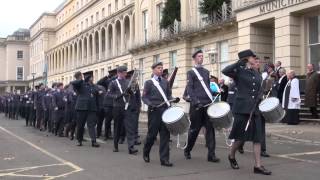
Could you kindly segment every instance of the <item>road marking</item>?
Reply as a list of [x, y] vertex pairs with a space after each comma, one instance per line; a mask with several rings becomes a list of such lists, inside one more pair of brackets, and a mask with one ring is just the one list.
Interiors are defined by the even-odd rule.
[[314, 151], [310, 152], [305, 152], [299, 153], [285, 154], [279, 156], [296, 156], [311, 155], [320, 154], [320, 151]]
[[[59, 177], [63, 177], [69, 175], [82, 171], [83, 171], [83, 169], [76, 165], [62, 158], [55, 155], [40, 147], [21, 137], [8, 130], [1, 126], [0, 125], [0, 130], [1, 130], [8, 134], [25, 143], [37, 150], [54, 159], [60, 162], [62, 164], [48, 165], [40, 166], [28, 167], [12, 169], [13, 170], [19, 170], [16, 172], [20, 172], [36, 168], [46, 167], [50, 166], [61, 165], [65, 165], [70, 167], [74, 170], [73, 171], [63, 174], [55, 176], [33, 175], [29, 175], [15, 174], [14, 172], [8, 173], [0, 173], [0, 177], [5, 176], [14, 176], [33, 177], [45, 177], [46, 179], [47, 180], [51, 180], [55, 179]], [[2, 172], [5, 171], [9, 171], [7, 170], [1, 170]]]
[[278, 137], [282, 138], [287, 139], [298, 142], [306, 143], [310, 143], [319, 145], [320, 143], [320, 141], [316, 141], [301, 139], [288, 136], [275, 133], [272, 133], [271, 137], [272, 136]]

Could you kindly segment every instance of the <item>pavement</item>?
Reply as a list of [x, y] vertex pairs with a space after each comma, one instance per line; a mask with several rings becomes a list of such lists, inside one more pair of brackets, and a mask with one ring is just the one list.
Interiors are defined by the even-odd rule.
[[[56, 137], [46, 132], [41, 132], [31, 127], [25, 127], [24, 121], [20, 120], [9, 120], [0, 113], [0, 180], [15, 180], [44, 179], [49, 180], [53, 179], [88, 180], [179, 180], [195, 180], [199, 179], [204, 180], [210, 179], [225, 180], [240, 180], [257, 179], [262, 180], [266, 179], [271, 180], [299, 180], [303, 179], [314, 180], [319, 180], [320, 173], [319, 169], [320, 161], [320, 125], [308, 124], [303, 124], [296, 126], [289, 126], [281, 124], [267, 124], [267, 148], [272, 157], [268, 158], [263, 158], [263, 165], [274, 173], [270, 176], [256, 175], [252, 173], [253, 168], [252, 145], [248, 142], [245, 147], [245, 154], [236, 156], [240, 166], [240, 170], [232, 170], [227, 159], [228, 151], [223, 133], [219, 132], [216, 133], [217, 144], [216, 153], [221, 159], [221, 163], [210, 163], [206, 161], [206, 155], [207, 151], [204, 144], [203, 134], [198, 138], [197, 143], [192, 152], [192, 160], [185, 160], [181, 149], [176, 148], [176, 138], [172, 137], [173, 141], [171, 145], [171, 156], [170, 160], [174, 163], [174, 167], [170, 168], [160, 166], [158, 151], [159, 147], [157, 141], [154, 146], [150, 155], [151, 159], [151, 163], [145, 163], [142, 158], [142, 145], [138, 146], [139, 152], [137, 156], [128, 154], [126, 144], [120, 145], [120, 152], [116, 153], [112, 152], [112, 141], [107, 141], [97, 140], [101, 144], [101, 148], [92, 148], [89, 142], [85, 142], [83, 147], [77, 147], [75, 141], [70, 141], [69, 139]], [[147, 130], [144, 124], [140, 124], [140, 130], [141, 138], [143, 139]]]

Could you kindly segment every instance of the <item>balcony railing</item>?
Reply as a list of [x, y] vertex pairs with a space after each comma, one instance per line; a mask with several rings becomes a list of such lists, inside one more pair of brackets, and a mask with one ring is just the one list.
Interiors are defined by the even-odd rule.
[[147, 46], [152, 44], [164, 41], [169, 41], [173, 39], [178, 36], [185, 36], [189, 34], [194, 33], [213, 26], [217, 26], [231, 21], [235, 18], [235, 15], [233, 11], [232, 4], [230, 4], [224, 3], [221, 7], [217, 12], [213, 13], [213, 16], [204, 16], [200, 19], [198, 24], [196, 23], [188, 23], [188, 25], [182, 26], [180, 21], [175, 20], [174, 23], [167, 28], [166, 29], [162, 29], [157, 33], [155, 33], [150, 36], [149, 37], [147, 42], [142, 41], [138, 41], [134, 43], [131, 50], [137, 49], [141, 47]]

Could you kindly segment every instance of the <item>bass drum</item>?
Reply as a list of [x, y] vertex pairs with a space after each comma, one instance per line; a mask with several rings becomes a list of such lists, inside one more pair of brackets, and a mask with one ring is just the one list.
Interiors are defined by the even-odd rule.
[[224, 102], [216, 102], [218, 103], [214, 103], [208, 107], [207, 112], [209, 119], [212, 123], [214, 128], [219, 129], [227, 129], [231, 127], [233, 123], [233, 117], [230, 106], [228, 103]]
[[263, 100], [259, 105], [259, 109], [262, 114], [267, 122], [272, 123], [277, 123], [281, 121], [285, 116], [285, 112], [283, 108], [281, 106], [279, 99], [274, 97], [270, 97]]
[[190, 122], [186, 115], [181, 107], [171, 107], [164, 111], [164, 112], [162, 115], [162, 120], [165, 124], [171, 134], [175, 136], [186, 133], [189, 129], [190, 125]]

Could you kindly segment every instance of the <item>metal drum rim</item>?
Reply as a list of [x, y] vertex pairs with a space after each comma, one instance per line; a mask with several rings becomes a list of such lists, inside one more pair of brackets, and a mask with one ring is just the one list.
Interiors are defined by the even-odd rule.
[[[214, 103], [207, 108], [207, 113], [209, 117], [213, 119], [217, 119], [225, 116], [230, 113], [231, 109], [229, 104], [225, 102], [216, 102]], [[208, 112], [209, 108], [213, 105], [216, 104], [220, 104], [218, 103], [222, 104], [226, 104], [229, 105], [229, 111], [220, 116], [214, 117], [210, 116], [210, 114]]]
[[[279, 99], [275, 97], [269, 97], [273, 99], [277, 99], [279, 103], [278, 106], [276, 106], [268, 111], [263, 111], [260, 109], [260, 106], [263, 101], [266, 100], [265, 98], [263, 101], [260, 102], [260, 104], [259, 104], [259, 111], [261, 111], [261, 112], [270, 112], [276, 109], [280, 105], [280, 102]], [[268, 98], [267, 99], [268, 99]]]
[[[175, 106], [171, 107], [165, 110], [161, 117], [163, 122], [166, 124], [171, 125], [169, 124], [173, 124], [177, 122], [184, 116], [185, 116], [185, 112], [184, 112], [182, 107], [178, 106]], [[172, 108], [180, 108], [183, 112], [183, 113], [177, 120], [170, 122], [165, 122], [163, 117], [165, 112], [170, 109]]]

